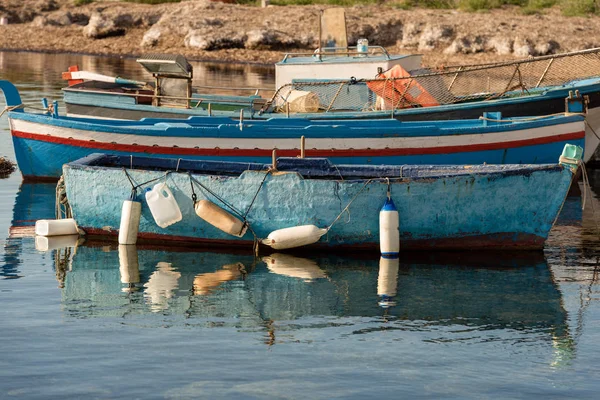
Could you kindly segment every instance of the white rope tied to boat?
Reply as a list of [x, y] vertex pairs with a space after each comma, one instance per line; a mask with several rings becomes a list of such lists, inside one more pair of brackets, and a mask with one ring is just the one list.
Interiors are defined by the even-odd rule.
[[13, 111], [20, 108], [24, 108], [25, 106], [25, 105], [21, 103], [21, 104], [13, 106], [6, 106], [2, 112], [0, 112], [0, 118], [7, 112]]

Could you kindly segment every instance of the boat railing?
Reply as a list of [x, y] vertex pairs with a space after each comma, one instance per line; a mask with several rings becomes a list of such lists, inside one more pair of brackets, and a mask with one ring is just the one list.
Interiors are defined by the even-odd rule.
[[[144, 92], [143, 89], [132, 89], [128, 91], [118, 92], [112, 92], [100, 90], [85, 89], [84, 93], [99, 94], [109, 96], [120, 96], [131, 97], [144, 104], [153, 103], [156, 99], [161, 100], [161, 104], [171, 107], [182, 108], [199, 108], [205, 105], [210, 108], [210, 105], [223, 104], [246, 107], [258, 110], [267, 102], [267, 99], [261, 97], [241, 96], [230, 96], [217, 94], [213, 95], [198, 95], [189, 97], [185, 96], [157, 95], [149, 91]], [[260, 90], [273, 92], [275, 89], [259, 88], [245, 88], [254, 90], [254, 95], [258, 96]], [[65, 91], [81, 92], [81, 89], [68, 87], [61, 90]], [[216, 87], [208, 86], [198, 86], [195, 88], [222, 89]], [[167, 102], [173, 101], [178, 103], [172, 104]]]
[[316, 79], [297, 79], [279, 88], [264, 106], [263, 110], [275, 110], [279, 112], [315, 112], [395, 110], [405, 108], [423, 107], [477, 101], [487, 101], [501, 98], [526, 96], [559, 88], [564, 85], [567, 91], [569, 84], [576, 81], [580, 84], [600, 86], [600, 47], [589, 50], [501, 63], [451, 68], [445, 67], [430, 69], [424, 68], [410, 71], [399, 77], [387, 77], [383, 73], [372, 79], [341, 79], [324, 81]]
[[383, 55], [386, 60], [390, 60], [391, 57], [388, 51], [382, 46], [369, 46], [367, 52], [359, 51], [357, 46], [351, 46], [347, 47], [331, 47], [319, 48], [312, 52], [302, 52], [286, 53], [280, 63], [284, 63], [293, 58], [311, 56], [318, 60], [328, 57], [351, 56], [359, 56], [366, 57], [378, 55]]

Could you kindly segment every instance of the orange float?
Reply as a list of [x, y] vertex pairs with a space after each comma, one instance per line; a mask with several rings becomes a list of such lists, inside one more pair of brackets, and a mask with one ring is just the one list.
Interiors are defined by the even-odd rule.
[[386, 79], [367, 82], [367, 86], [383, 100], [382, 109], [392, 109], [416, 107], [427, 107], [440, 105], [440, 103], [422, 86], [414, 79], [410, 79], [412, 75], [399, 65], [397, 65], [378, 75], [376, 79]]

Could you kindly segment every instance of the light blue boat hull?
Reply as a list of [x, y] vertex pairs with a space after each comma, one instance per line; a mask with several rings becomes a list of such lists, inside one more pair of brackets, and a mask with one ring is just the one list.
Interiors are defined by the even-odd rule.
[[[541, 249], [562, 206], [572, 180], [572, 171], [557, 165], [504, 166], [440, 167], [396, 167], [391, 176], [405, 176], [405, 179], [391, 179], [391, 193], [400, 215], [401, 249], [445, 248], [449, 249], [500, 248]], [[328, 227], [349, 203], [349, 208], [315, 246], [319, 247], [360, 249], [364, 248], [379, 249], [379, 211], [386, 198], [387, 185], [385, 179], [368, 180], [306, 179], [296, 172], [282, 172], [265, 176], [265, 171], [249, 171], [237, 176], [221, 176], [217, 173], [193, 175], [203, 185], [242, 213], [250, 208], [247, 219], [258, 240], [265, 238], [274, 230], [302, 225], [312, 224], [322, 228]], [[82, 228], [92, 235], [116, 235], [119, 228], [122, 203], [130, 195], [131, 185], [125, 173], [118, 163], [112, 167], [94, 166], [104, 155], [63, 166], [63, 174], [74, 217]], [[202, 242], [212, 244], [252, 246], [254, 238], [249, 231], [242, 239], [227, 234], [208, 224], [195, 214], [191, 198], [190, 179], [187, 173], [170, 173], [166, 179], [181, 209], [183, 220], [164, 229], [156, 225], [147, 205], [140, 195], [143, 207], [138, 239], [148, 241]], [[137, 170], [127, 170], [135, 183], [140, 183], [165, 176], [162, 171]], [[225, 208], [210, 192], [196, 188], [198, 200], [205, 198]]]

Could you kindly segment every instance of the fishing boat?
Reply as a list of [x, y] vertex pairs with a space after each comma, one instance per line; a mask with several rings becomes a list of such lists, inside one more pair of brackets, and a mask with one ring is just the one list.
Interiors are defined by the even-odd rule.
[[[506, 117], [539, 116], [563, 112], [565, 99], [569, 93], [577, 91], [587, 99], [587, 113], [588, 149], [595, 149], [600, 141], [600, 48], [491, 64], [421, 68], [419, 55], [391, 55], [382, 47], [372, 46], [365, 49], [354, 47], [317, 49], [316, 53], [288, 53], [276, 66], [276, 85], [270, 98], [258, 96], [258, 89], [251, 97], [193, 93], [191, 79], [191, 65], [181, 56], [148, 56], [137, 60], [156, 78], [154, 83], [136, 82], [120, 83], [112, 76], [99, 83], [89, 72], [68, 72], [65, 76], [72, 85], [63, 90], [67, 113], [71, 116], [136, 120], [147, 117], [176, 118], [211, 115], [232, 117], [242, 112], [245, 119], [299, 118], [312, 119], [382, 119], [395, 118], [404, 121], [422, 121], [478, 118], [485, 112], [501, 112]], [[168, 81], [178, 82], [183, 79], [185, 83], [166, 85]]]
[[327, 157], [338, 163], [408, 164], [551, 163], [567, 142], [586, 147], [585, 162], [593, 153], [595, 147], [587, 147], [589, 140], [581, 113], [584, 109], [581, 97], [570, 97], [566, 101], [569, 113], [545, 117], [504, 119], [500, 113], [487, 113], [476, 120], [404, 122], [396, 119], [381, 119], [313, 120], [300, 118], [257, 120], [246, 120], [241, 113], [239, 118], [213, 117], [191, 117], [187, 120], [145, 119], [138, 121], [105, 120], [65, 117], [59, 116], [56, 106], [51, 113], [31, 113], [23, 110], [18, 90], [9, 81], [0, 81], [9, 109], [9, 122], [19, 168], [26, 179], [56, 178], [60, 176], [62, 165], [95, 152], [112, 153], [120, 155], [206, 159], [251, 162], [269, 162], [272, 148], [277, 148], [280, 156], [294, 156]]
[[[287, 248], [281, 233], [307, 235], [315, 240], [301, 242], [314, 247], [359, 250], [380, 249], [379, 213], [383, 203], [394, 202], [400, 215], [400, 242], [403, 249], [541, 249], [567, 195], [579, 158], [576, 152], [571, 156], [574, 164], [438, 166], [381, 166], [333, 164], [326, 158], [280, 158], [273, 164], [182, 160], [95, 154], [65, 165], [63, 171], [66, 194], [73, 217], [88, 236], [116, 236], [122, 224], [121, 212], [124, 200], [141, 202], [137, 241], [142, 242], [168, 242], [251, 247], [256, 242], [278, 249]], [[154, 207], [156, 190], [170, 204]], [[214, 216], [221, 215], [233, 225], [226, 229]], [[171, 209], [176, 217], [166, 217]]]

